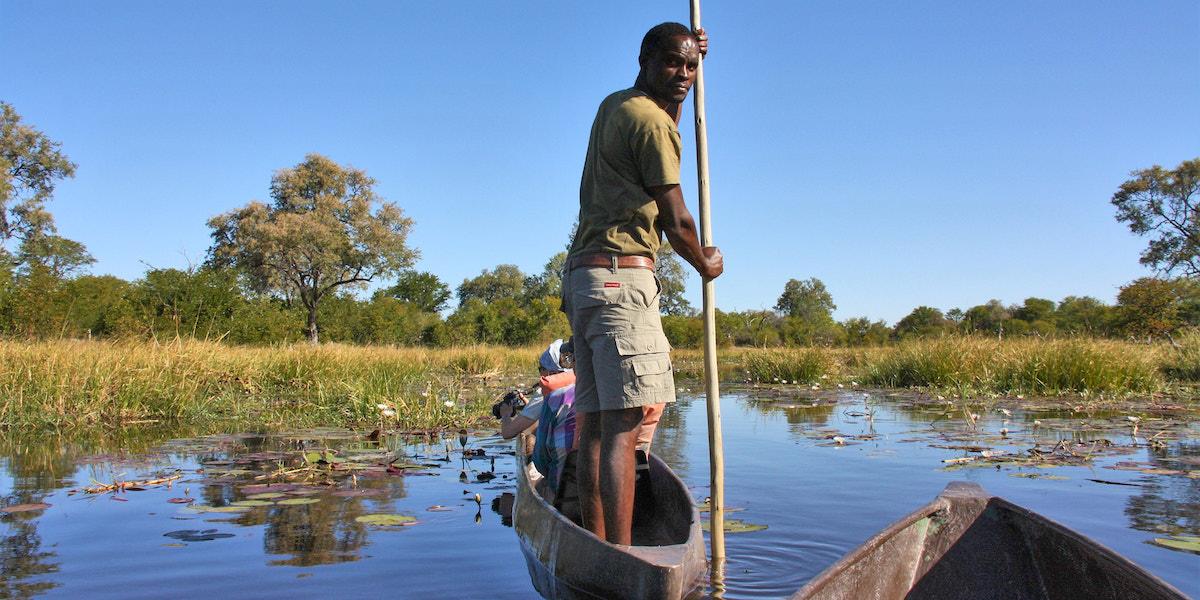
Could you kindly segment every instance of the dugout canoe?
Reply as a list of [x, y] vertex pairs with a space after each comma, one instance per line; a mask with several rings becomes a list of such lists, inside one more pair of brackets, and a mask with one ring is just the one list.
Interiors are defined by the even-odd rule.
[[792, 596], [792, 600], [985, 600], [989, 599], [1022, 600], [1188, 600], [1181, 592], [1122, 556], [1083, 535], [1027, 509], [985, 492], [977, 483], [953, 482], [936, 499], [884, 529], [827, 569]]
[[513, 521], [534, 587], [544, 598], [562, 600], [680, 599], [699, 586], [707, 568], [704, 541], [698, 511], [686, 486], [657, 456], [648, 455], [651, 495], [639, 493], [635, 502], [634, 545], [613, 545], [584, 529], [558, 511], [542, 494], [542, 477], [519, 450], [518, 455], [518, 489], [513, 510]]

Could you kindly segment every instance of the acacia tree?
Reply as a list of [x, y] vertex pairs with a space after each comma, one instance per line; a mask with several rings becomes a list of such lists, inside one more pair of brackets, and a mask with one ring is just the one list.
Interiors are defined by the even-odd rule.
[[1175, 170], [1169, 171], [1156, 164], [1149, 169], [1131, 172], [1134, 178], [1123, 183], [1110, 202], [1117, 207], [1117, 221], [1128, 223], [1132, 233], [1151, 237], [1148, 247], [1142, 254], [1140, 262], [1164, 274], [1176, 273], [1191, 277], [1200, 276], [1200, 206], [1200, 158], [1182, 162]]
[[209, 251], [209, 262], [216, 266], [235, 266], [245, 270], [254, 288], [298, 299], [307, 310], [307, 325], [310, 342], [318, 342], [317, 312], [320, 301], [332, 291], [342, 287], [361, 288], [378, 276], [389, 276], [411, 266], [419, 254], [407, 246], [406, 239], [413, 223], [396, 204], [382, 201], [372, 189], [376, 182], [362, 170], [341, 166], [324, 156], [312, 153], [294, 168], [276, 171], [271, 181], [271, 205], [253, 201], [241, 208], [219, 215], [208, 222], [214, 242]]
[[832, 311], [837, 308], [833, 301], [831, 294], [827, 291], [823, 282], [816, 278], [810, 278], [803, 281], [792, 279], [785, 284], [785, 288], [775, 305], [775, 309], [786, 316], [811, 321], [832, 321]]
[[52, 235], [55, 231], [52, 218], [43, 205], [52, 197], [56, 180], [73, 177], [75, 167], [59, 149], [60, 145], [33, 127], [23, 124], [20, 116], [11, 105], [0, 100], [0, 190], [0, 255], [9, 252], [2, 246], [13, 240], [22, 241], [34, 235]]

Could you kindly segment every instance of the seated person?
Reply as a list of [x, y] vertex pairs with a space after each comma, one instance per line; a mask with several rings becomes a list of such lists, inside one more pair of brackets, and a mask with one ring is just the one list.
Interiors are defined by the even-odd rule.
[[[501, 422], [501, 436], [509, 440], [522, 432], [537, 428], [532, 448], [525, 448], [535, 466], [546, 478], [552, 490], [556, 490], [569, 454], [576, 448], [575, 431], [573, 359], [571, 342], [556, 339], [539, 358], [539, 371], [541, 378], [537, 386], [541, 392], [532, 396], [520, 413], [514, 414], [511, 402], [502, 403], [498, 409]], [[644, 416], [636, 447], [644, 454], [648, 453], [657, 426], [662, 416], [665, 402], [644, 407]]]
[[551, 490], [556, 490], [567, 455], [574, 447], [575, 439], [574, 388], [575, 379], [574, 372], [570, 368], [570, 345], [559, 339], [551, 343], [539, 360], [539, 372], [541, 376], [537, 386], [540, 393], [533, 395], [519, 414], [514, 415], [511, 401], [503, 403], [498, 407], [501, 423], [501, 436], [509, 439], [536, 426], [536, 432], [532, 450], [527, 449], [534, 465], [546, 478]]

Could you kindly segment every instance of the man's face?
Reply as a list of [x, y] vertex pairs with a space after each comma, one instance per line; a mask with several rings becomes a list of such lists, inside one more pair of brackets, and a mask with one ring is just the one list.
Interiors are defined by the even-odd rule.
[[698, 46], [692, 37], [680, 35], [671, 37], [666, 48], [652, 55], [640, 58], [641, 76], [646, 92], [653, 98], [662, 102], [679, 103], [684, 101], [695, 79], [700, 59]]

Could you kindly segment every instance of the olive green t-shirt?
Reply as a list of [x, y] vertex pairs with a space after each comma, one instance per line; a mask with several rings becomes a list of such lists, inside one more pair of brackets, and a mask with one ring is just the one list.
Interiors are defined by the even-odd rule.
[[592, 127], [580, 189], [580, 207], [578, 227], [569, 257], [595, 253], [638, 255], [654, 257], [661, 243], [661, 233], [656, 224], [659, 208], [645, 189], [652, 186], [679, 184], [681, 146], [680, 137], [673, 119], [644, 93], [631, 88], [612, 94], [602, 102]]

